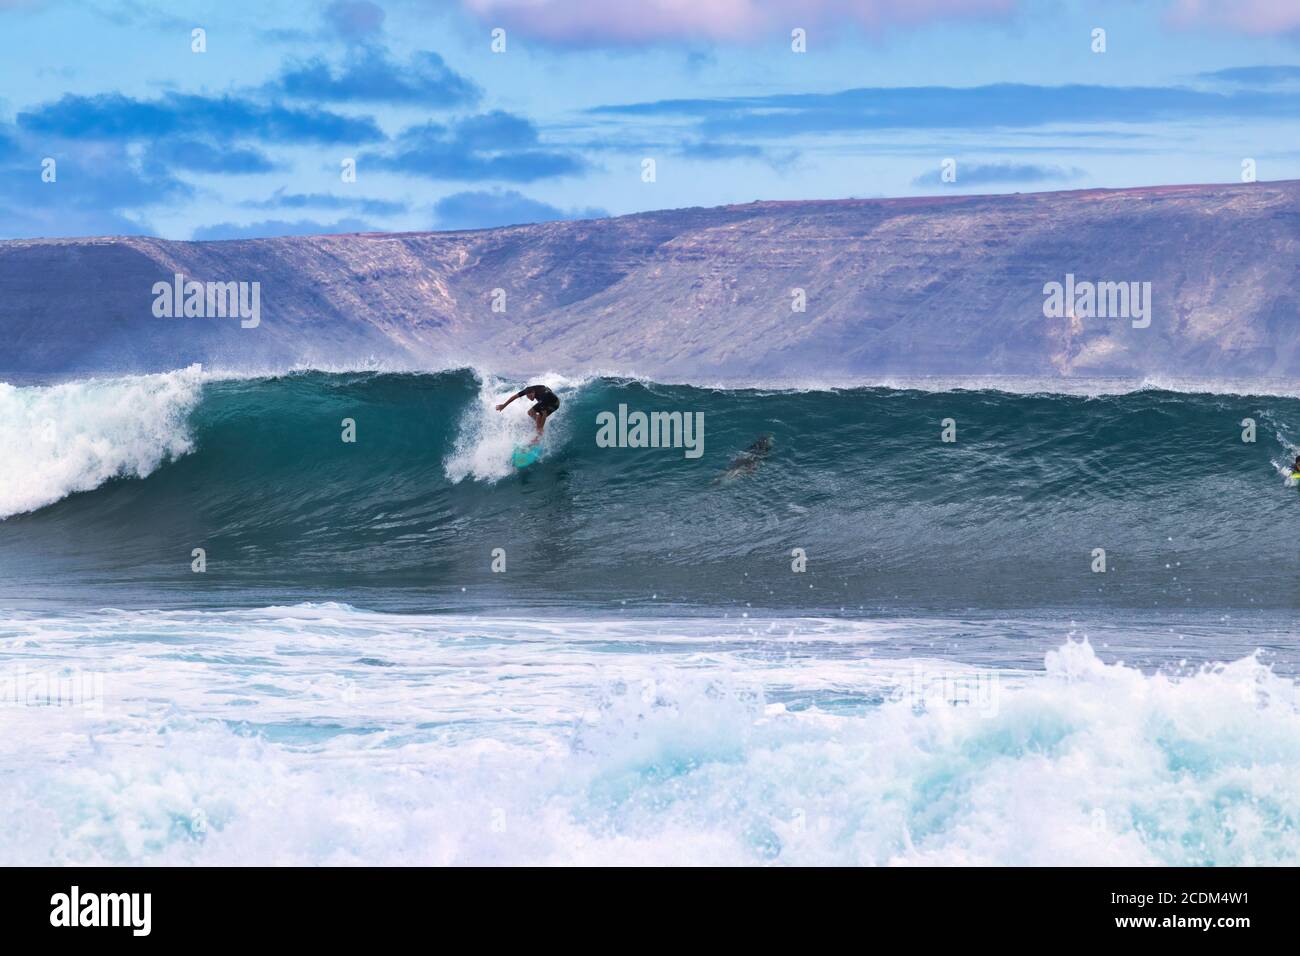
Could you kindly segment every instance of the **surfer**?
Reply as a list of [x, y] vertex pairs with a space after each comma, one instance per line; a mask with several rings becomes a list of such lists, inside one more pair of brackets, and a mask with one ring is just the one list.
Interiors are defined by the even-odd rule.
[[1293, 478], [1300, 479], [1300, 455], [1297, 455], [1295, 462], [1293, 465], [1291, 477]]
[[774, 445], [774, 436], [767, 434], [760, 436], [743, 451], [734, 458], [724, 473], [715, 479], [715, 483], [729, 483], [742, 475], [751, 474], [757, 469], [759, 465], [770, 453]]
[[497, 411], [501, 411], [518, 398], [526, 397], [536, 403], [528, 410], [528, 414], [536, 423], [537, 435], [533, 442], [539, 441], [543, 433], [546, 421], [559, 407], [560, 399], [549, 387], [539, 384], [529, 386], [512, 396], [505, 402], [495, 406]]

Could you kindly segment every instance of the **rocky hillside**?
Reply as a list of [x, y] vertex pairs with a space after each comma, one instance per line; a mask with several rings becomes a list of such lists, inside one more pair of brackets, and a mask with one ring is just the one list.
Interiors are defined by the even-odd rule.
[[[734, 379], [933, 374], [1062, 376], [1155, 375], [1214, 378], [1285, 378], [1300, 375], [1300, 182], [916, 199], [774, 202], [449, 233], [377, 234], [205, 242], [126, 238], [0, 242], [0, 380], [25, 381], [89, 373], [163, 370], [198, 362], [216, 368], [271, 370], [301, 364], [354, 367], [369, 362], [429, 368], [465, 364], [505, 371], [624, 371], [670, 379]], [[261, 283], [261, 324], [248, 330], [229, 318], [157, 318], [152, 287], [179, 272], [193, 280]], [[1069, 273], [1080, 281], [1151, 282], [1152, 306], [1149, 328], [1116, 318], [1045, 317], [1043, 286]], [[793, 289], [805, 290], [806, 312], [792, 311]]]

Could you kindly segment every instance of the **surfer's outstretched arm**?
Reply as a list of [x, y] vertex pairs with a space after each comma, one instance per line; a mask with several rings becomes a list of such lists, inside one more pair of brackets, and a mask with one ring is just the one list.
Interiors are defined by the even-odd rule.
[[500, 411], [517, 399], [525, 395], [527, 391], [527, 388], [515, 394], [503, 403], [495, 406], [496, 410]]

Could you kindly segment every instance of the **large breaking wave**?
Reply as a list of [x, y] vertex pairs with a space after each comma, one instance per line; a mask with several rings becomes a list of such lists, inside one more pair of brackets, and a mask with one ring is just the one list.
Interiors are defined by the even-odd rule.
[[[511, 447], [531, 435], [523, 400], [499, 414], [491, 406], [522, 385], [462, 371], [431, 374], [303, 373], [274, 378], [210, 380], [191, 370], [162, 375], [0, 391], [0, 576], [18, 593], [25, 583], [124, 584], [189, 597], [215, 590], [279, 588], [278, 600], [374, 589], [440, 601], [701, 603], [723, 595], [737, 605], [859, 608], [895, 604], [950, 607], [1080, 603], [1296, 607], [1300, 552], [1294, 544], [1300, 498], [1288, 473], [1300, 433], [1300, 400], [1289, 397], [1189, 394], [1155, 390], [1096, 396], [876, 388], [805, 391], [722, 390], [603, 377], [581, 381], [542, 376], [562, 397], [541, 462], [521, 474], [508, 463]], [[595, 416], [620, 408], [704, 414], [704, 454], [692, 459], [679, 448], [599, 448]], [[189, 555], [201, 546], [210, 557], [205, 577], [191, 573]], [[795, 548], [807, 554], [807, 574], [790, 573]], [[490, 570], [495, 548], [509, 556], [507, 574]], [[1107, 573], [1090, 568], [1097, 548], [1107, 550]], [[1246, 418], [1256, 421], [1257, 442], [1241, 441]], [[956, 442], [940, 440], [947, 419], [955, 422]], [[346, 420], [355, 423], [356, 442], [343, 441]]]

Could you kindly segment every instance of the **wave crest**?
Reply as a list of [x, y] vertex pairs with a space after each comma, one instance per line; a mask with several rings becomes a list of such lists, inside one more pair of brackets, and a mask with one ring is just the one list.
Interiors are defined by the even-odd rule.
[[117, 476], [146, 477], [165, 462], [187, 454], [193, 447], [186, 419], [201, 397], [202, 375], [198, 365], [188, 369], [162, 374], [73, 382], [51, 386], [16, 387], [0, 382], [0, 520], [49, 505], [75, 492], [90, 490]]

